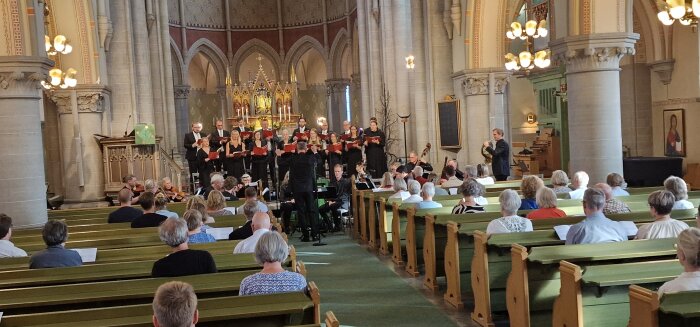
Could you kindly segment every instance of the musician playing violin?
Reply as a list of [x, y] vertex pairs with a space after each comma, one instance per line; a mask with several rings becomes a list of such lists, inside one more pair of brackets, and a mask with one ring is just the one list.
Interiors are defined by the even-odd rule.
[[138, 203], [140, 193], [144, 191], [143, 185], [138, 186], [137, 180], [135, 176], [131, 174], [124, 176], [122, 180], [124, 184], [123, 188], [125, 188], [131, 191], [132, 193], [132, 199], [131, 204], [135, 204]]
[[184, 199], [185, 193], [178, 190], [178, 188], [172, 185], [171, 179], [168, 177], [164, 177], [162, 180], [162, 190], [166, 197], [172, 202], [180, 202]]

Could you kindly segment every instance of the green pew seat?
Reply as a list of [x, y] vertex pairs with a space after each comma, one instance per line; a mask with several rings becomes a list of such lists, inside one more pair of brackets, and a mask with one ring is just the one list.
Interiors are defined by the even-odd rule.
[[700, 291], [690, 291], [666, 294], [660, 299], [657, 292], [641, 286], [635, 285], [631, 285], [629, 289], [629, 302], [630, 322], [629, 326], [636, 327], [656, 327], [663, 326], [686, 327], [694, 327], [700, 325]]

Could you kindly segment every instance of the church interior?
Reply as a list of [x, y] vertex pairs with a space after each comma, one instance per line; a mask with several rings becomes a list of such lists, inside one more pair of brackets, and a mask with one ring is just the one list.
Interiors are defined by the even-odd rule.
[[[692, 121], [700, 121], [700, 0], [0, 0], [0, 117], [10, 123], [2, 128], [0, 188], [0, 295], [0, 326], [139, 326], [157, 324], [155, 288], [173, 279], [191, 284], [198, 299], [194, 320], [178, 325], [227, 326], [692, 326], [700, 323], [700, 221], [700, 133], [693, 133]], [[188, 215], [196, 198], [207, 208], [199, 217], [202, 233], [215, 236], [216, 242], [190, 245], [192, 251], [209, 251], [219, 271], [202, 277], [156, 277], [150, 270], [156, 260], [182, 249], [167, 242], [165, 223], [135, 230], [127, 223], [107, 223], [111, 211], [125, 206], [150, 212], [140, 201], [162, 192], [174, 217]], [[244, 295], [242, 281], [260, 270], [259, 246], [253, 245], [255, 256], [231, 253], [240, 241], [205, 229], [232, 232], [247, 224], [253, 238], [257, 216], [247, 213], [252, 186], [269, 217], [266, 229], [278, 230], [289, 246], [279, 269], [306, 276], [305, 291], [276, 296]], [[596, 217], [590, 201], [600, 194], [607, 219], [633, 229], [622, 242], [573, 245], [567, 231]], [[36, 255], [52, 248], [46, 227], [59, 220], [64, 229], [60, 248], [77, 249], [83, 266], [31, 269]], [[639, 239], [656, 222], [671, 220], [686, 227], [671, 236]], [[230, 177], [234, 182], [219, 211], [232, 209], [207, 224], [207, 212]], [[493, 232], [493, 221], [518, 216], [528, 233], [514, 233], [512, 219], [504, 232]], [[309, 170], [311, 208], [300, 203], [302, 170]], [[538, 209], [560, 208], [560, 218], [534, 219], [529, 214]], [[668, 193], [676, 197], [666, 214], [656, 202]], [[684, 292], [663, 294], [657, 290], [680, 284], [684, 275]], [[22, 249], [24, 256], [10, 255], [2, 251], [8, 243]], [[405, 202], [410, 193], [435, 207]], [[305, 156], [317, 159], [308, 169], [298, 168]], [[696, 237], [695, 246], [686, 252], [683, 237]], [[551, 205], [543, 206], [547, 195], [539, 189], [553, 189]], [[610, 202], [627, 209], [607, 212]]]

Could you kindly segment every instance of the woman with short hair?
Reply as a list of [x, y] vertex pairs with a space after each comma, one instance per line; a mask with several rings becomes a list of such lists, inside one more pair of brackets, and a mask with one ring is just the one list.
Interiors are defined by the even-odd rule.
[[529, 219], [517, 216], [517, 211], [521, 204], [521, 199], [517, 192], [509, 189], [502, 191], [499, 197], [499, 201], [503, 217], [493, 220], [488, 224], [486, 232], [489, 234], [500, 233], [523, 232], [532, 231], [533, 229], [532, 223]]
[[201, 243], [209, 243], [216, 242], [216, 239], [211, 235], [202, 230], [202, 226], [204, 226], [201, 212], [194, 209], [190, 209], [183, 214], [183, 218], [186, 222], [188, 230], [188, 243], [192, 244]]
[[536, 191], [536, 199], [537, 205], [539, 209], [533, 211], [527, 214], [527, 218], [533, 220], [539, 219], [554, 218], [558, 218], [565, 217], [566, 213], [560, 209], [557, 208], [557, 197], [555, 191], [549, 188], [543, 187]]
[[688, 192], [686, 183], [682, 178], [674, 176], [670, 176], [664, 181], [664, 185], [665, 189], [669, 191], [674, 195], [675, 201], [673, 209], [693, 209], [694, 207], [692, 203], [686, 199], [688, 198], [687, 192]]
[[670, 214], [675, 202], [675, 197], [671, 192], [663, 190], [658, 190], [650, 194], [648, 198], [649, 210], [651, 214], [654, 218], [654, 222], [645, 224], [639, 227], [637, 234], [635, 239], [647, 239], [670, 238], [677, 237], [681, 232], [690, 227], [684, 222], [670, 218]]
[[239, 295], [257, 295], [278, 293], [303, 291], [307, 285], [305, 277], [298, 273], [286, 270], [282, 267], [282, 263], [287, 259], [289, 252], [289, 247], [280, 234], [274, 231], [270, 231], [263, 234], [259, 239], [255, 247], [255, 261], [264, 267], [260, 272], [244, 278], [240, 284]]
[[569, 193], [573, 191], [573, 190], [567, 186], [570, 182], [568, 176], [565, 171], [559, 170], [555, 170], [552, 174], [551, 180], [552, 188], [556, 194], [565, 193]]
[[163, 193], [158, 193], [155, 198], [155, 204], [156, 214], [159, 214], [167, 217], [176, 219], [180, 216], [175, 212], [168, 210], [166, 206], [169, 201], [167, 196]]
[[60, 220], [50, 220], [44, 224], [42, 231], [42, 237], [48, 248], [36, 252], [30, 257], [29, 264], [29, 269], [46, 268], [82, 266], [82, 260], [79, 254], [75, 251], [63, 248], [68, 238], [68, 227], [64, 221]]
[[535, 200], [536, 194], [539, 189], [544, 187], [543, 181], [538, 177], [534, 175], [529, 175], [524, 177], [523, 178], [521, 184], [521, 191], [523, 195], [523, 199], [521, 201], [520, 210], [538, 209], [536, 198]]
[[394, 180], [393, 185], [393, 190], [396, 192], [388, 198], [391, 199], [401, 199], [402, 201], [406, 199], [410, 196], [410, 194], [407, 190], [407, 184], [404, 179], [400, 177], [396, 177]]
[[657, 292], [661, 295], [667, 293], [673, 293], [687, 291], [696, 291], [700, 290], [700, 229], [694, 227], [690, 227], [679, 234], [676, 250], [679, 263], [684, 267], [684, 272], [676, 278], [663, 284]]
[[216, 190], [212, 190], [209, 194], [207, 201], [207, 212], [209, 216], [214, 217], [229, 215], [233, 215], [233, 213], [225, 208], [226, 206], [226, 201], [222, 193]]
[[627, 185], [626, 184], [623, 177], [617, 173], [609, 173], [606, 178], [606, 182], [612, 189], [612, 195], [617, 197], [618, 196], [629, 196], [629, 193], [622, 188]]
[[479, 197], [482, 191], [482, 187], [475, 178], [470, 177], [466, 179], [460, 187], [458, 191], [462, 194], [463, 197], [457, 205], [452, 209], [452, 214], [462, 214], [482, 212], [484, 211], [484, 207], [478, 204], [475, 197]]

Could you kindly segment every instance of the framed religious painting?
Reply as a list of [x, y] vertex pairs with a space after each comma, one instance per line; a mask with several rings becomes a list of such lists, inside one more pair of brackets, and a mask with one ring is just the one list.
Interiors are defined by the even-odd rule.
[[685, 149], [687, 148], [686, 141], [685, 128], [684, 109], [669, 109], [663, 111], [664, 155], [671, 157], [685, 157], [686, 153]]

